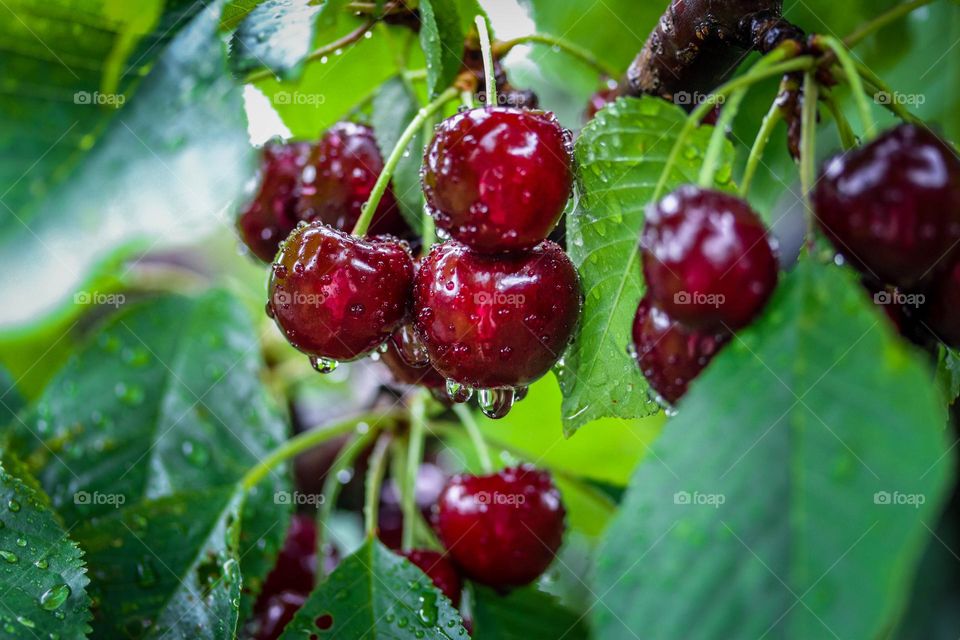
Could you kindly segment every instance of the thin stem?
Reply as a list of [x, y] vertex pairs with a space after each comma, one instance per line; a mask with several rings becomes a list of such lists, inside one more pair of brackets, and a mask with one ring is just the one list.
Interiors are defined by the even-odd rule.
[[749, 192], [754, 177], [758, 169], [767, 145], [775, 128], [783, 120], [783, 113], [778, 101], [774, 100], [764, 117], [755, 140], [750, 151], [741, 181], [740, 194], [745, 198]]
[[393, 425], [403, 414], [399, 411], [383, 411], [360, 414], [326, 427], [307, 431], [299, 434], [288, 440], [275, 449], [246, 473], [241, 482], [245, 490], [250, 490], [255, 486], [272, 470], [287, 460], [334, 437], [350, 432], [360, 423], [367, 423], [371, 429], [384, 428], [388, 425]]
[[475, 22], [478, 32], [485, 74], [486, 102], [487, 106], [493, 106], [498, 104], [497, 95], [497, 91], [493, 58], [489, 31], [486, 19], [481, 15], [475, 16]]
[[465, 107], [468, 109], [473, 109], [475, 106], [473, 93], [471, 91], [463, 90], [460, 94], [460, 98], [463, 105]]
[[844, 43], [847, 48], [852, 48], [858, 44], [867, 37], [891, 23], [907, 15], [915, 10], [933, 2], [935, 0], [912, 0], [898, 5], [864, 24], [844, 39]]
[[[749, 86], [767, 78], [782, 75], [789, 72], [810, 69], [816, 61], [810, 56], [801, 56], [791, 60], [759, 70], [752, 69], [747, 73], [724, 84], [715, 91], [714, 95], [726, 97], [736, 90], [745, 86]], [[672, 171], [688, 138], [713, 106], [708, 102], [704, 102], [695, 109], [686, 120], [668, 157], [653, 195], [652, 201], [657, 201], [662, 196]]]
[[423, 456], [426, 426], [426, 398], [422, 391], [413, 396], [410, 406], [410, 421], [409, 440], [401, 500], [401, 504], [404, 520], [402, 536], [402, 550], [412, 549], [414, 536], [414, 526], [417, 508], [416, 501], [416, 483], [419, 469]]
[[591, 66], [603, 74], [610, 77], [616, 77], [620, 75], [620, 71], [614, 67], [600, 60], [588, 50], [562, 38], [548, 34], [541, 33], [523, 36], [496, 44], [493, 49], [495, 57], [500, 58], [517, 45], [534, 43], [545, 44], [559, 49]]
[[[436, 229], [434, 220], [428, 208], [424, 206], [422, 214], [421, 230], [422, 246], [421, 253], [425, 256], [436, 241]], [[429, 145], [435, 133], [434, 128], [435, 122], [435, 118], [429, 118], [424, 121], [422, 134], [423, 138], [423, 148]], [[419, 149], [420, 153], [423, 153], [423, 149]]]
[[379, 504], [379, 499], [386, 466], [386, 455], [391, 439], [389, 434], [382, 434], [378, 440], [370, 457], [365, 486], [365, 501], [364, 505], [365, 527], [367, 537], [371, 539], [377, 537]]
[[845, 76], [852, 89], [860, 115], [861, 123], [864, 130], [864, 138], [869, 139], [876, 134], [876, 126], [866, 98], [866, 93], [852, 57], [842, 42], [831, 36], [820, 35], [815, 37], [815, 42], [823, 45], [832, 50], [844, 71]]
[[371, 193], [353, 230], [353, 235], [361, 236], [366, 234], [376, 210], [387, 188], [397, 166], [410, 142], [426, 120], [441, 109], [448, 102], [456, 98], [459, 90], [451, 86], [442, 93], [435, 99], [420, 109], [415, 117], [411, 120], [388, 157]]
[[818, 91], [818, 86], [814, 71], [807, 71], [804, 77], [801, 122], [802, 126], [801, 135], [800, 179], [806, 210], [809, 228], [808, 233], [808, 243], [813, 242], [813, 207], [811, 201], [815, 177], [815, 152]]
[[476, 420], [469, 408], [463, 404], [454, 404], [453, 410], [459, 418], [472, 442], [477, 454], [484, 473], [488, 474], [493, 473], [494, 469], [488, 445], [487, 444]]
[[923, 124], [922, 120], [913, 114], [897, 100], [897, 97], [893, 89], [865, 65], [858, 62], [856, 64], [857, 70], [862, 79], [874, 89], [872, 93], [875, 97], [879, 92], [885, 95], [890, 99], [879, 101], [883, 107], [895, 114], [898, 117], [906, 122], [917, 124]]
[[[356, 29], [336, 40], [312, 52], [305, 58], [305, 62], [309, 62], [323, 57], [335, 54], [336, 51], [352, 44], [360, 40], [376, 23], [376, 19], [369, 19]], [[276, 76], [270, 69], [263, 69], [249, 75], [246, 80], [247, 83], [253, 83]]]
[[848, 120], [832, 94], [826, 90], [822, 90], [822, 99], [825, 103], [830, 111], [838, 130], [842, 145], [844, 150], [848, 150], [856, 146], [857, 142], [855, 135]]

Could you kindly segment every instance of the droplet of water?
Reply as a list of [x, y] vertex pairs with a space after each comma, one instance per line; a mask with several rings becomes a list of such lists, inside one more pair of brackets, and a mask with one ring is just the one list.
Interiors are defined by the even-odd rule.
[[71, 590], [69, 586], [65, 584], [59, 584], [49, 589], [42, 594], [39, 601], [42, 608], [49, 611], [53, 611], [61, 606], [71, 594]]
[[438, 617], [437, 594], [431, 591], [420, 594], [419, 603], [419, 607], [417, 612], [419, 620], [422, 624], [428, 627], [434, 627], [437, 623]]
[[510, 388], [497, 388], [493, 389], [481, 389], [479, 396], [479, 404], [482, 412], [488, 417], [492, 419], [499, 419], [505, 417], [511, 409], [514, 403], [515, 398], [514, 389]]
[[148, 587], [153, 586], [156, 582], [156, 572], [152, 565], [152, 561], [148, 558], [146, 558], [138, 564], [136, 569], [137, 573], [137, 582], [142, 587]]
[[316, 357], [311, 357], [310, 360], [311, 366], [318, 372], [322, 374], [328, 374], [335, 371], [339, 363], [335, 360], [326, 358]]
[[13, 512], [17, 512], [20, 510], [21, 506], [18, 501], [12, 499], [8, 501], [8, 506], [9, 510]]
[[4, 550], [0, 550], [0, 558], [11, 564], [18, 563], [18, 557], [14, 553]]
[[446, 381], [446, 392], [451, 401], [455, 403], [464, 403], [469, 401], [473, 394], [473, 389], [451, 379], [446, 380]]

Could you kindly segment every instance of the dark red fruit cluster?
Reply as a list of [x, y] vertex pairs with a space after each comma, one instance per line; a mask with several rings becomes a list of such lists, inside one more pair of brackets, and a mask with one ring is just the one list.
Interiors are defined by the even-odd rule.
[[641, 241], [643, 268], [648, 291], [638, 308], [633, 327], [633, 339], [638, 361], [652, 388], [663, 401], [672, 405], [685, 393], [687, 387], [735, 331], [747, 325], [762, 309], [777, 283], [778, 267], [774, 243], [756, 214], [745, 201], [732, 195], [693, 186], [683, 186], [649, 209]]
[[[362, 208], [383, 168], [383, 160], [372, 131], [369, 127], [349, 122], [333, 125], [318, 142], [268, 143], [263, 149], [259, 191], [238, 217], [237, 226], [243, 241], [253, 254], [265, 262], [272, 261], [281, 243], [300, 222], [320, 221], [348, 233], [357, 222]], [[404, 238], [411, 232], [400, 214], [392, 188], [388, 188], [376, 210], [368, 235], [389, 234]]]
[[881, 292], [874, 297], [878, 304], [900, 305], [904, 295], [925, 302], [910, 315], [948, 344], [960, 347], [960, 314], [947, 312], [960, 295], [960, 160], [950, 146], [929, 130], [915, 125], [904, 124], [886, 132], [865, 146], [837, 156], [826, 163], [814, 194], [815, 214], [820, 227], [844, 258], [867, 277], [892, 288], [895, 293]]

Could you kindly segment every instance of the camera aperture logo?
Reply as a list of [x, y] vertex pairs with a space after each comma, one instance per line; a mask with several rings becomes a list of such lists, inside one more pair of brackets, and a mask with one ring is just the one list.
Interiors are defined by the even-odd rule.
[[317, 507], [325, 503], [325, 498], [323, 494], [308, 493], [297, 491], [292, 492], [286, 491], [276, 491], [274, 494], [274, 503], [278, 505], [312, 506]]
[[81, 105], [104, 106], [118, 109], [123, 106], [126, 100], [126, 96], [122, 94], [104, 93], [97, 91], [90, 92], [86, 91], [78, 91], [74, 93], [73, 100], [74, 104]]
[[674, 294], [674, 303], [678, 305], [693, 305], [703, 307], [707, 306], [717, 308], [721, 307], [725, 302], [725, 296], [722, 294], [706, 294], [699, 292], [691, 292], [681, 291]]
[[925, 304], [926, 298], [925, 294], [906, 294], [897, 290], [891, 291], [880, 291], [874, 294], [874, 303], [878, 305], [894, 305], [908, 307], [912, 307], [918, 309]]
[[326, 295], [322, 293], [316, 293], [290, 292], [283, 290], [277, 290], [273, 297], [273, 304], [285, 309], [291, 306], [306, 306], [319, 307], [323, 305], [326, 300]]
[[291, 92], [287, 91], [279, 91], [274, 94], [274, 100], [277, 105], [306, 106], [316, 108], [323, 106], [326, 101], [325, 95], [317, 93], [307, 93], [296, 91]]
[[896, 491], [891, 492], [885, 491], [879, 491], [874, 493], [873, 500], [874, 504], [880, 506], [910, 506], [914, 508], [918, 508], [926, 502], [926, 498], [924, 494], [909, 494]]
[[507, 294], [500, 292], [491, 292], [482, 291], [474, 294], [474, 304], [481, 306], [499, 306], [522, 307], [525, 303], [525, 296], [522, 294]]
[[103, 493], [96, 491], [92, 492], [82, 491], [74, 492], [73, 498], [74, 504], [82, 506], [95, 505], [110, 505], [117, 509], [126, 503], [126, 498], [124, 494]]
[[107, 293], [96, 291], [79, 291], [74, 296], [74, 303], [78, 305], [84, 305], [111, 306], [117, 309], [125, 303], [125, 295], [120, 293]]
[[714, 508], [718, 508], [726, 502], [726, 498], [724, 494], [720, 494], [702, 493], [698, 491], [691, 492], [685, 491], [679, 491], [674, 494], [673, 499], [674, 504], [678, 505], [701, 506], [709, 506]]
[[526, 500], [526, 495], [519, 493], [508, 493], [480, 491], [474, 495], [474, 501], [479, 505], [517, 506], [525, 504]]

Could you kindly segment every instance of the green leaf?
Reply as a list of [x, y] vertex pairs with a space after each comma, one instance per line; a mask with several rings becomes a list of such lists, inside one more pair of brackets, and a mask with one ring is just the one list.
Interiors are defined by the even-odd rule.
[[[628, 353], [633, 318], [643, 290], [641, 267], [637, 250], [638, 237], [644, 222], [644, 212], [686, 117], [682, 109], [657, 98], [622, 99], [600, 113], [581, 133], [576, 145], [579, 198], [567, 215], [567, 251], [581, 274], [585, 300], [579, 334], [559, 369], [565, 430], [569, 435], [590, 421], [603, 417], [638, 418], [655, 412], [660, 408], [649, 398], [647, 384], [633, 358]], [[701, 126], [692, 136], [668, 180], [667, 189], [695, 180], [713, 128]], [[730, 144], [725, 144], [717, 179], [729, 182], [733, 152]]]
[[[64, 175], [55, 189], [37, 188], [26, 177], [16, 188], [30, 186], [30, 207], [11, 206], [15, 213], [0, 221], [0, 266], [5, 276], [0, 282], [0, 327], [23, 324], [62, 305], [96, 267], [116, 266], [116, 258], [131, 252], [191, 240], [212, 229], [219, 215], [241, 191], [253, 168], [240, 88], [224, 75], [222, 44], [216, 32], [217, 12], [213, 6], [192, 20], [170, 45], [138, 89], [136, 97], [105, 128], [99, 140], [85, 134], [82, 152], [70, 151], [77, 161], [69, 172], [66, 166], [37, 166], [29, 175]], [[58, 136], [67, 131], [69, 125], [60, 128], [39, 106], [22, 100], [16, 107], [17, 114], [32, 112], [43, 124], [33, 124], [25, 117], [4, 117], [2, 126], [19, 132], [12, 136], [0, 135], [3, 144], [24, 145], [23, 136], [34, 137], [39, 130]], [[97, 299], [103, 291], [83, 291], [66, 310], [78, 314]], [[35, 76], [51, 82], [68, 72], [49, 69]], [[42, 155], [42, 151], [21, 160], [21, 173]], [[42, 143], [44, 149], [53, 145], [54, 139]], [[20, 151], [10, 152], [8, 157], [19, 158]], [[72, 106], [94, 110], [89, 104]]]
[[231, 31], [237, 28], [243, 21], [263, 0], [229, 0], [224, 6], [220, 19], [220, 30], [225, 31]]
[[421, 0], [420, 11], [422, 25], [420, 33], [420, 42], [426, 57], [427, 81], [430, 96], [435, 97], [452, 84], [462, 65], [465, 34], [462, 27], [456, 0]]
[[24, 404], [23, 399], [18, 391], [14, 381], [5, 369], [0, 368], [0, 428], [7, 426], [13, 421], [17, 413], [23, 408]]
[[241, 497], [229, 488], [206, 491], [185, 491], [173, 496], [143, 502], [99, 516], [81, 525], [76, 531], [77, 538], [87, 552], [92, 576], [91, 592], [96, 593], [99, 604], [94, 625], [95, 637], [112, 638], [131, 637], [135, 638], [232, 639], [236, 633], [241, 582], [238, 558], [238, 515]]
[[477, 587], [475, 591], [473, 640], [555, 640], [559, 638], [566, 640], [587, 640], [588, 631], [582, 617], [566, 609], [552, 596], [531, 587], [515, 590], [504, 597], [487, 588]]
[[948, 404], [953, 404], [960, 395], [960, 352], [944, 345], [940, 345], [937, 372], [937, 378], [940, 384], [944, 397]]
[[728, 346], [694, 384], [645, 463], [639, 467], [617, 518], [612, 522], [597, 561], [595, 591], [603, 594], [603, 605], [594, 609], [593, 628], [599, 637], [623, 637], [626, 627], [651, 638], [882, 638], [905, 606], [913, 571], [936, 520], [952, 475], [941, 400], [921, 359], [893, 335], [852, 274], [835, 267], [803, 262], [781, 284], [763, 316]]
[[367, 540], [361, 548], [345, 559], [327, 580], [316, 587], [281, 635], [281, 640], [300, 640], [307, 637], [328, 638], [362, 638], [366, 640], [405, 638], [459, 640], [466, 637], [459, 614], [447, 598], [440, 593], [419, 569], [375, 540]]
[[0, 626], [4, 630], [3, 637], [46, 637], [81, 638], [89, 631], [90, 601], [86, 588], [88, 583], [81, 551], [56, 518], [50, 507], [49, 500], [23, 466], [5, 452], [0, 468], [0, 546]]
[[320, 8], [309, 0], [264, 0], [245, 18], [231, 38], [230, 49], [230, 66], [236, 76], [241, 79], [251, 72], [265, 68], [283, 80], [295, 79], [301, 75], [305, 61], [312, 49], [317, 18]]
[[341, 17], [345, 12], [350, 0], [324, 0], [321, 7], [319, 21], [320, 26], [325, 27], [335, 27]]
[[[371, 123], [375, 131], [378, 144], [384, 159], [392, 152], [408, 123], [416, 116], [419, 106], [417, 99], [405, 82], [399, 77], [390, 80], [381, 87], [375, 96], [372, 107]], [[393, 189], [405, 220], [415, 230], [419, 233], [422, 227], [424, 204], [423, 192], [420, 183], [420, 172], [424, 150], [423, 134], [419, 131], [414, 137], [396, 168], [392, 179]]]

